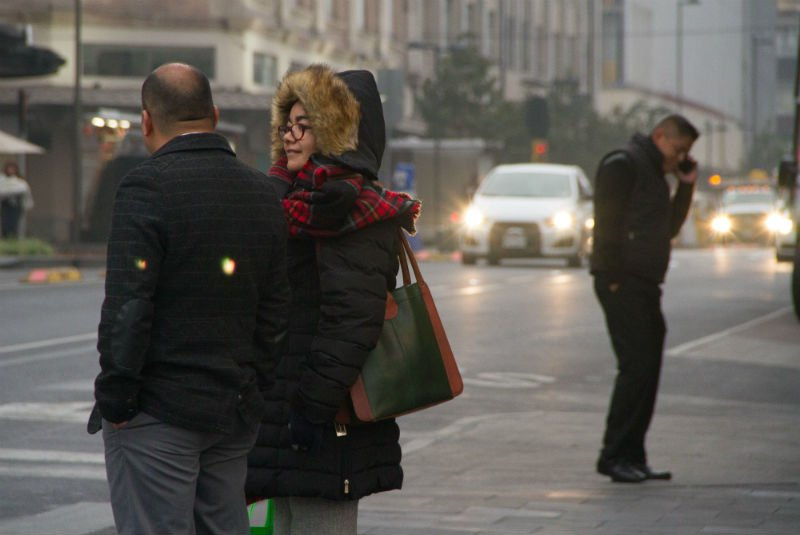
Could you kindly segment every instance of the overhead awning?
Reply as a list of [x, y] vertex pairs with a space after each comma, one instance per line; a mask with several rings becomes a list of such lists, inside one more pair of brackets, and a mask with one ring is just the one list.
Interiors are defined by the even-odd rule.
[[0, 154], [40, 154], [45, 152], [43, 148], [29, 142], [23, 139], [14, 136], [0, 130]]

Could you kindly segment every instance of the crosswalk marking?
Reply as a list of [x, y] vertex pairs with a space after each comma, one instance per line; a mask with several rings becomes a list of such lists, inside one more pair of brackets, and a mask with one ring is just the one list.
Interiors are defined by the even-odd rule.
[[83, 466], [61, 465], [33, 465], [13, 463], [0, 463], [0, 476], [10, 477], [25, 478], [70, 479], [106, 481], [106, 471], [104, 466]]
[[86, 423], [93, 406], [93, 402], [87, 401], [85, 402], [56, 402], [52, 403], [36, 402], [19, 402], [0, 405], [0, 419], [31, 421], [37, 421], [79, 423]]
[[109, 503], [84, 502], [55, 508], [38, 514], [14, 518], [6, 520], [0, 520], [0, 535], [23, 535], [46, 534], [76, 535], [96, 532], [114, 525], [113, 516]]
[[68, 391], [85, 393], [90, 396], [94, 389], [94, 378], [88, 378], [82, 380], [58, 382], [39, 386], [36, 387], [37, 390], [52, 391]]
[[0, 476], [22, 478], [34, 478], [69, 479], [104, 481], [106, 478], [104, 454], [100, 453], [93, 453], [53, 450], [40, 450], [0, 448]]
[[8, 358], [3, 358], [0, 362], [0, 367], [5, 367], [20, 364], [26, 364], [43, 361], [50, 360], [78, 355], [97, 355], [97, 350], [92, 346], [83, 346], [67, 349], [62, 349], [41, 353], [35, 353], [30, 355]]
[[0, 354], [22, 351], [32, 349], [36, 349], [70, 343], [93, 340], [97, 340], [97, 332], [89, 333], [52, 339], [46, 340], [41, 340], [33, 342], [23, 343], [0, 347]]
[[68, 451], [48, 450], [14, 449], [0, 448], [0, 461], [46, 462], [89, 464], [104, 464], [104, 454], [99, 454]]
[[792, 306], [787, 306], [764, 315], [750, 320], [727, 329], [722, 330], [689, 342], [667, 349], [665, 353], [668, 355], [682, 355], [696, 348], [725, 338], [731, 335], [767, 322], [773, 319], [787, 314], [792, 310]]

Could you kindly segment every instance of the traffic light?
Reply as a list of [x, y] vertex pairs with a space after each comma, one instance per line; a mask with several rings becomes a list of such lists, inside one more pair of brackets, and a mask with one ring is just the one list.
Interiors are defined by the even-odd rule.
[[527, 129], [532, 138], [546, 138], [549, 130], [549, 117], [547, 100], [543, 97], [533, 96], [527, 99], [525, 105], [525, 118]]
[[63, 58], [49, 49], [28, 45], [25, 31], [8, 24], [0, 24], [0, 78], [10, 78], [47, 75], [55, 73], [66, 62]]
[[548, 157], [549, 147], [547, 140], [538, 138], [532, 140], [531, 149], [531, 162], [546, 162]]

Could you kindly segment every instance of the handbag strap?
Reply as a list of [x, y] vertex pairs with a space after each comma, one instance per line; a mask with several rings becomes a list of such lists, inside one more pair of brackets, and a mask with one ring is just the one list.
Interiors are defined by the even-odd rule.
[[401, 245], [399, 253], [399, 259], [403, 276], [403, 285], [406, 286], [412, 283], [409, 270], [409, 263], [414, 274], [415, 281], [419, 283], [424, 281], [415, 256], [411, 247], [402, 229], [398, 229]]

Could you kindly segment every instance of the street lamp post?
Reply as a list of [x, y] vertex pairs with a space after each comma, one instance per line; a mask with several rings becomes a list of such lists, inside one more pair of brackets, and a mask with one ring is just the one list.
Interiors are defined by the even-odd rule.
[[752, 154], [758, 136], [759, 102], [758, 97], [760, 93], [759, 88], [758, 65], [759, 47], [763, 45], [770, 46], [773, 44], [773, 39], [754, 33], [751, 36], [750, 80], [750, 130], [750, 145]]
[[683, 104], [683, 8], [688, 5], [695, 5], [699, 4], [699, 0], [678, 0], [677, 5], [677, 12], [676, 16], [677, 20], [676, 26], [676, 94], [678, 101], [678, 109], [682, 112]]
[[82, 61], [81, 29], [82, 23], [82, 0], [75, 0], [75, 45], [73, 119], [74, 127], [73, 138], [73, 192], [71, 236], [71, 242], [76, 243], [80, 242], [81, 228], [82, 200], [83, 189], [82, 178], [82, 145], [81, 141], [82, 131], [82, 95], [81, 91]]

